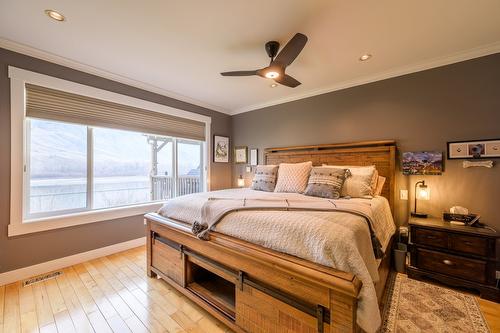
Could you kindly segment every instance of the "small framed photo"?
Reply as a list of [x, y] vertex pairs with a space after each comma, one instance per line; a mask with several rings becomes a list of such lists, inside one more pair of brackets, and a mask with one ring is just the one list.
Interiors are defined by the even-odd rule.
[[213, 161], [219, 163], [228, 163], [229, 161], [229, 137], [223, 136], [214, 135], [213, 146]]
[[247, 153], [248, 148], [245, 146], [234, 147], [234, 163], [239, 164], [246, 164], [248, 160]]
[[477, 140], [458, 142], [447, 142], [448, 148], [448, 159], [473, 159], [496, 158], [500, 158], [500, 139], [495, 139], [491, 140]]
[[258, 149], [250, 149], [250, 164], [251, 166], [255, 166], [258, 165]]

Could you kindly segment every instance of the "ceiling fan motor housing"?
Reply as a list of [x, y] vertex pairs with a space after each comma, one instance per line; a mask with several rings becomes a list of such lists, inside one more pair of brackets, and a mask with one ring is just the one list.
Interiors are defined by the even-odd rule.
[[273, 59], [277, 54], [279, 50], [280, 45], [279, 42], [275, 41], [270, 41], [265, 44], [265, 49], [269, 57]]

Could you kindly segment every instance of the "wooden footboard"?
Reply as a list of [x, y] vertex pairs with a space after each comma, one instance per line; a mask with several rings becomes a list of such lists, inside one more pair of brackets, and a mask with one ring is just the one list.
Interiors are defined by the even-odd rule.
[[362, 283], [352, 274], [343, 272], [260, 247], [232, 237], [212, 232], [210, 241], [202, 241], [193, 236], [188, 227], [154, 214], [147, 214], [147, 241], [148, 275], [152, 277], [159, 276], [234, 330], [240, 332], [353, 332], [357, 331], [356, 320], [357, 300]]

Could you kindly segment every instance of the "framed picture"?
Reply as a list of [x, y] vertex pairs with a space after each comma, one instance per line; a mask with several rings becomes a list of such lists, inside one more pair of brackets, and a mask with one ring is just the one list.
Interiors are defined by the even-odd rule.
[[255, 166], [258, 165], [258, 149], [250, 149], [250, 164], [251, 166]]
[[493, 139], [489, 140], [479, 140], [465, 141], [447, 142], [447, 159], [475, 159], [496, 158], [500, 158], [500, 139]]
[[247, 147], [245, 146], [234, 147], [234, 163], [240, 164], [244, 164], [247, 163], [248, 158], [247, 157]]
[[441, 175], [443, 168], [443, 152], [404, 152], [402, 155], [402, 170], [404, 175]]
[[213, 161], [219, 163], [228, 163], [229, 161], [229, 137], [224, 136], [220, 136], [214, 135], [213, 146]]

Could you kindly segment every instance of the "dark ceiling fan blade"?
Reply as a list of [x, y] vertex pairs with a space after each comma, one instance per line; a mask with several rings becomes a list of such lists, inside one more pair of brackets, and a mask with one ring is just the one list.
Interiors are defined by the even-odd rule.
[[257, 75], [258, 70], [254, 70], [250, 71], [237, 71], [225, 72], [219, 73], [223, 76], [246, 76]]
[[300, 82], [291, 76], [286, 74], [284, 75], [274, 79], [275, 81], [276, 82], [286, 86], [294, 88], [301, 84], [301, 82]]
[[304, 34], [298, 33], [284, 46], [284, 48], [279, 53], [276, 57], [273, 62], [276, 62], [280, 64], [285, 67], [289, 66], [297, 57], [304, 47], [308, 39]]

